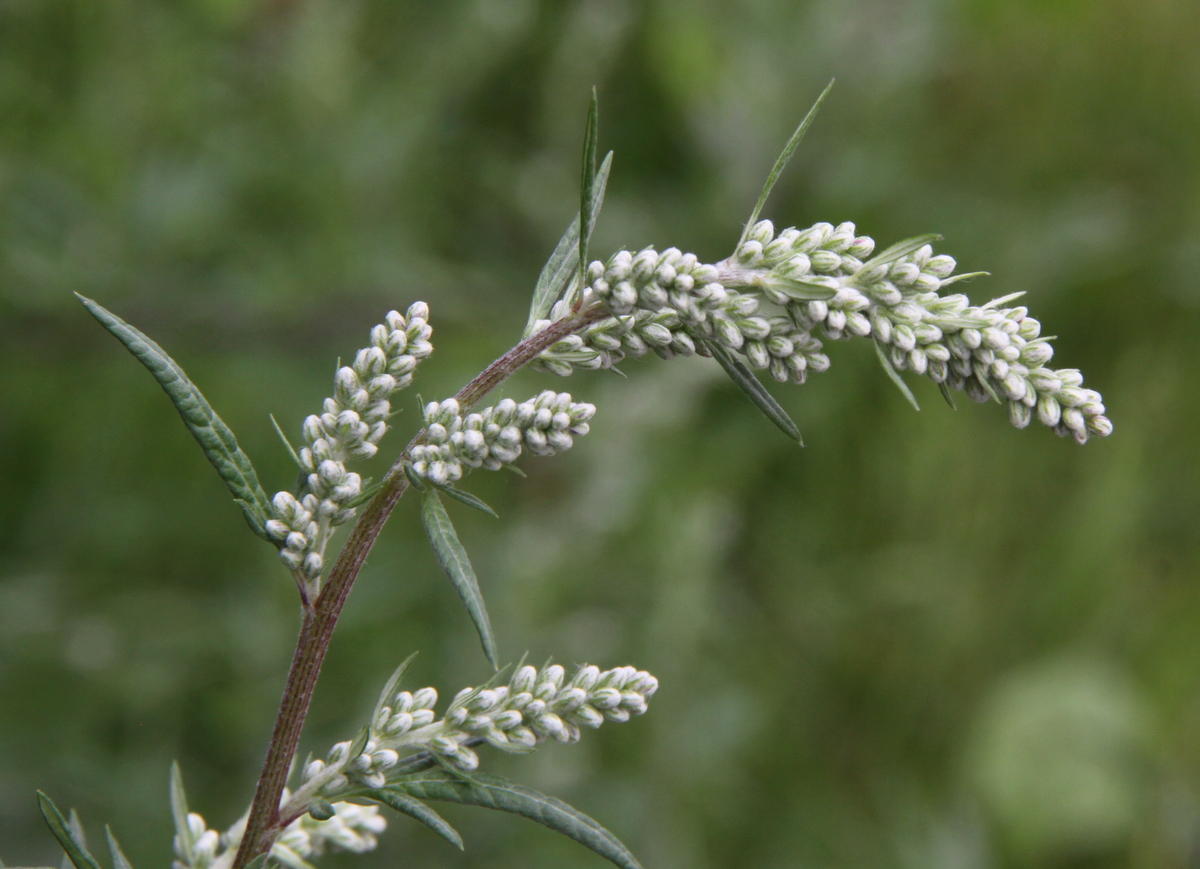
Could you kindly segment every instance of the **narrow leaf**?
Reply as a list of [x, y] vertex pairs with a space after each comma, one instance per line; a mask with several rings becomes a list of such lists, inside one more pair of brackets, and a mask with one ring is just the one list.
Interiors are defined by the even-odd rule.
[[172, 815], [180, 847], [183, 852], [180, 856], [186, 863], [191, 864], [195, 859], [195, 843], [187, 819], [189, 810], [181, 770], [177, 761], [173, 761], [170, 776], [170, 800]]
[[472, 785], [455, 779], [444, 772], [431, 770], [401, 781], [394, 787], [418, 798], [460, 803], [513, 813], [531, 819], [571, 838], [623, 869], [641, 869], [640, 864], [616, 837], [593, 819], [561, 801], [493, 775], [477, 774]]
[[113, 869], [132, 869], [131, 863], [124, 854], [110, 828], [106, 825], [105, 829], [107, 842]]
[[258, 855], [251, 860], [246, 864], [245, 869], [264, 869], [270, 856], [269, 852]]
[[[522, 337], [530, 337], [537, 320], [547, 319], [555, 302], [560, 298], [578, 272], [577, 264], [580, 238], [580, 217], [578, 213], [572, 220], [541, 272], [535, 288], [529, 317]], [[588, 217], [587, 227], [589, 235], [596, 222], [604, 197], [613, 155], [611, 150], [604, 159], [596, 173], [593, 185], [592, 209]]]
[[346, 508], [356, 508], [370, 501], [383, 487], [383, 481], [371, 484], [369, 479], [362, 482], [363, 488], [359, 495], [346, 502]]
[[346, 757], [351, 761], [362, 755], [370, 736], [370, 729], [369, 725], [364, 725], [358, 732], [351, 742]]
[[79, 824], [72, 825], [61, 813], [50, 797], [40, 790], [37, 793], [40, 811], [52, 833], [76, 869], [101, 869], [99, 864], [88, 851], [77, 828]]
[[763, 285], [780, 292], [792, 299], [800, 301], [807, 301], [816, 300], [827, 301], [833, 298], [838, 292], [837, 282], [828, 278], [829, 284], [815, 280], [810, 280], [773, 276]]
[[938, 384], [941, 394], [952, 410], [957, 410], [956, 404], [951, 391], [947, 384], [944, 381]]
[[990, 276], [991, 273], [984, 271], [976, 271], [978, 272], [965, 273], [953, 276], [943, 280], [940, 283], [942, 287], [962, 281], [970, 280], [977, 277], [986, 276]]
[[906, 383], [895, 369], [879, 341], [874, 341], [875, 347], [878, 358], [882, 367], [892, 381], [898, 388], [915, 410], [919, 411], [920, 407], [915, 397]]
[[386, 683], [380, 694], [372, 716], [372, 722], [383, 707], [389, 705], [402, 677], [417, 655], [415, 651], [398, 666]]
[[208, 403], [180, 366], [171, 359], [160, 346], [142, 333], [92, 300], [79, 296], [86, 309], [147, 368], [170, 398], [185, 424], [244, 511], [252, 530], [269, 540], [264, 526], [271, 512], [268, 499], [260, 484], [250, 459], [240, 448], [234, 435]]
[[1019, 291], [991, 300], [982, 306], [983, 309], [997, 308], [1026, 294], [1026, 291]]
[[275, 431], [292, 459], [301, 470], [305, 469], [296, 451], [273, 415], [268, 414]]
[[880, 265], [889, 264], [909, 255], [925, 245], [943, 239], [939, 234], [923, 234], [894, 244], [865, 262], [860, 270]]
[[424, 824], [461, 850], [465, 848], [459, 833], [434, 810], [424, 803], [398, 789], [390, 788], [365, 791], [361, 795], [381, 803]]
[[473, 568], [438, 495], [433, 489], [427, 489], [424, 494], [422, 516], [426, 532], [440, 564], [461, 598], [479, 634], [484, 651], [493, 668], [498, 668], [498, 656], [488, 616]]
[[749, 368], [723, 347], [713, 342], [708, 342], [707, 347], [731, 379], [768, 419], [772, 422], [784, 433], [803, 447], [803, 442], [798, 428], [785, 411], [766, 389]]
[[488, 505], [476, 496], [467, 492], [448, 485], [438, 484], [435, 483], [434, 486], [442, 493], [466, 505], [489, 515], [495, 518], [499, 518], [495, 511]]
[[758, 220], [762, 210], [773, 188], [816, 116], [818, 110], [834, 84], [832, 79], [818, 98], [799, 126], [789, 139], [770, 172], [755, 206], [738, 242], [739, 247], [745, 240], [751, 229]]
[[596, 168], [596, 153], [598, 130], [598, 97], [596, 89], [593, 85], [591, 100], [585, 130], [581, 186], [579, 261], [579, 286], [583, 286], [586, 280], [587, 254], [591, 228], [585, 217], [592, 214], [593, 208]]

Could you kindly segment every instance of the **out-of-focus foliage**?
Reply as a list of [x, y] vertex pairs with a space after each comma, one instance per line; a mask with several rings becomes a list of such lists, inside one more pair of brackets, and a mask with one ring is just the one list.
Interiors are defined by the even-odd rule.
[[[711, 260], [728, 253], [778, 148], [831, 75], [840, 80], [765, 212], [782, 225], [853, 219], [882, 244], [935, 230], [965, 269], [994, 273], [967, 286], [976, 301], [1018, 290], [1059, 343], [1058, 365], [1080, 367], [1106, 398], [1116, 434], [1080, 448], [1039, 428], [1016, 432], [996, 406], [945, 407], [927, 382], [913, 384], [925, 410], [914, 414], [859, 342], [832, 347], [833, 370], [775, 394], [804, 430], [806, 450], [781, 437], [705, 359], [627, 364], [628, 377], [525, 375], [506, 395], [563, 387], [600, 407], [591, 435], [565, 458], [525, 462], [530, 479], [475, 473], [468, 485], [501, 512], [501, 522], [450, 505], [489, 602], [502, 656], [645, 666], [663, 683], [647, 718], [523, 760], [485, 756], [484, 765], [566, 799], [606, 823], [651, 867], [1185, 867], [1200, 855], [1200, 483], [1195, 443], [1200, 413], [1200, 6], [1188, 0], [861, 0], [571, 0], [311, 0], [10, 0], [0, 6], [0, 741], [0, 856], [11, 865], [58, 862], [36, 810], [35, 786], [78, 808], [94, 836], [109, 821], [136, 867], [168, 864], [167, 767], [179, 758], [196, 808], [223, 826], [248, 802], [289, 656], [296, 616], [290, 579], [245, 523], [154, 383], [79, 306], [70, 291], [92, 296], [157, 339], [184, 365], [254, 458], [269, 490], [292, 474], [266, 414], [293, 430], [327, 391], [336, 357], [353, 352], [386, 309], [429, 301], [438, 349], [415, 387], [427, 398], [446, 396], [519, 335], [537, 272], [578, 202], [578, 154], [590, 85], [600, 86], [601, 148], [617, 150], [608, 196], [591, 248], [674, 244]], [[471, 627], [423, 541], [414, 503], [403, 505], [353, 592], [304, 739], [315, 751], [352, 734], [397, 660], [421, 649], [412, 680], [452, 691], [487, 676]], [[396, 818], [376, 854], [327, 861], [332, 866], [601, 866], [600, 860], [532, 825], [467, 809], [446, 813], [468, 840], [462, 855], [420, 826]], [[397, 425], [418, 424], [415, 394]]]

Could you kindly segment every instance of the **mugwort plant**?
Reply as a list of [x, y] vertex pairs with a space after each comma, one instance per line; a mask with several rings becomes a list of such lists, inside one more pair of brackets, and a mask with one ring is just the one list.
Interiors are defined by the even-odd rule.
[[[850, 222], [778, 230], [759, 212], [828, 91], [827, 87], [779, 156], [731, 256], [710, 264], [677, 249], [618, 250], [604, 261], [588, 261], [588, 242], [603, 200], [612, 154], [596, 166], [596, 102], [594, 92], [585, 135], [580, 209], [540, 274], [522, 339], [453, 396], [425, 404], [421, 426], [381, 480], [371, 483], [351, 468], [377, 453], [389, 427], [395, 394], [411, 385], [419, 366], [433, 351], [430, 309], [422, 301], [386, 314], [348, 365], [338, 368], [330, 397], [301, 426], [298, 448], [276, 427], [299, 471], [296, 487], [268, 496], [237, 440], [182, 369], [154, 341], [89, 298], [81, 302], [155, 377], [231, 493], [252, 530], [275, 549], [296, 586], [302, 614], [295, 653], [257, 787], [247, 813], [222, 832], [189, 807], [178, 766], [171, 773], [175, 869], [260, 869], [269, 863], [308, 869], [310, 859], [330, 850], [369, 851], [387, 825], [381, 807], [410, 816], [461, 848], [462, 837], [428, 803], [437, 801], [474, 805], [525, 816], [566, 835], [625, 869], [640, 866], [628, 849], [599, 823], [561, 801], [480, 770], [488, 748], [521, 755], [548, 739], [573, 744], [589, 729], [643, 715], [659, 684], [653, 675], [633, 667], [502, 666], [474, 570], [444, 505], [445, 497], [490, 513], [489, 507], [461, 486], [470, 470], [512, 467], [526, 452], [547, 456], [567, 450], [587, 432], [596, 407], [550, 389], [521, 402], [483, 403], [489, 393], [525, 365], [566, 377], [578, 369], [610, 369], [627, 356], [712, 357], [773, 424], [799, 443], [800, 431], [755, 373], [798, 384], [830, 367], [822, 342], [852, 337], [870, 341], [886, 374], [915, 406], [902, 371], [930, 377], [952, 405], [954, 391], [1005, 406], [1012, 424], [1022, 429], [1035, 420], [1080, 443], [1112, 432], [1099, 393], [1084, 387], [1078, 370], [1049, 368], [1054, 347], [1015, 295], [976, 305], [948, 288], [974, 274], [955, 274], [955, 259], [933, 251], [931, 234], [880, 249]], [[300, 732], [339, 614], [372, 546], [398, 500], [411, 489], [422, 501], [422, 519], [434, 553], [470, 615], [495, 675], [484, 685], [461, 689], [439, 713], [437, 689], [402, 687], [407, 661], [384, 686], [372, 713], [356, 734], [319, 756], [296, 763]], [[65, 818], [47, 795], [38, 794], [46, 821], [76, 869], [98, 869], [74, 812]], [[130, 867], [111, 831], [107, 842], [114, 869]], [[329, 546], [343, 524], [352, 527], [336, 558]]]

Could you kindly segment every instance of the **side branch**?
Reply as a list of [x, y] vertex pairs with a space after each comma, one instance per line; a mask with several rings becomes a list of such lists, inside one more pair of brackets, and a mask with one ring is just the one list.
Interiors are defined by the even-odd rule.
[[[340, 612], [354, 582], [387, 519], [409, 484], [403, 467], [411, 450], [425, 439], [423, 430], [413, 438], [384, 478], [382, 487], [359, 517], [316, 602], [306, 608], [272, 736], [233, 869], [242, 869], [256, 856], [268, 852], [286, 821], [280, 817], [280, 801], [323, 661]], [[486, 368], [454, 396], [466, 410], [557, 341], [611, 315], [604, 306], [597, 305], [559, 320], [518, 344]]]

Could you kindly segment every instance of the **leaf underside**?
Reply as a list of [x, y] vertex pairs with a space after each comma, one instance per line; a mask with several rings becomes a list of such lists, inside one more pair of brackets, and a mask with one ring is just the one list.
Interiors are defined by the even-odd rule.
[[441, 500], [434, 489], [428, 487], [423, 494], [422, 518], [426, 532], [436, 556], [446, 575], [451, 580], [478, 632], [485, 654], [494, 669], [498, 668], [498, 655], [489, 619], [473, 568]]
[[748, 367], [725, 348], [713, 342], [708, 342], [707, 347], [730, 378], [770, 421], [776, 425], [782, 432], [802, 446], [803, 442], [799, 429], [795, 423]]
[[387, 788], [365, 791], [361, 795], [382, 803], [424, 824], [461, 850], [465, 848], [460, 834], [433, 809], [416, 798], [398, 789]]
[[138, 330], [90, 299], [79, 296], [86, 309], [137, 358], [152, 374], [171, 400], [183, 421], [242, 509], [252, 529], [266, 540], [265, 524], [270, 515], [270, 506], [249, 457], [241, 450], [233, 433], [211, 407], [180, 366], [156, 343]]
[[593, 819], [561, 801], [494, 775], [476, 774], [469, 783], [454, 777], [443, 770], [431, 770], [402, 780], [394, 786], [415, 797], [477, 806], [521, 815], [567, 836], [623, 869], [641, 869], [639, 862], [615, 836]]

